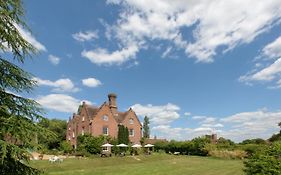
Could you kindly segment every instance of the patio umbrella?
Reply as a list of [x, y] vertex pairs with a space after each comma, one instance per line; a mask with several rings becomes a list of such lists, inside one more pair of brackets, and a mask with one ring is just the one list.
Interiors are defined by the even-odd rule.
[[118, 147], [128, 147], [128, 145], [121, 143], [123, 144], [115, 145]]
[[108, 143], [105, 144], [100, 147], [111, 147], [114, 146]]
[[147, 144], [143, 147], [153, 147], [155, 146], [151, 144]]
[[138, 144], [135, 144], [131, 147], [135, 148], [139, 148], [142, 147], [142, 146]]

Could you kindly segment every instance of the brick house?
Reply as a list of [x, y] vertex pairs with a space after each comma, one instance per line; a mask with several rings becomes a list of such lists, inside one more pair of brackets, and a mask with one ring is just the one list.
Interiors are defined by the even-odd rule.
[[118, 131], [118, 125], [123, 125], [127, 127], [129, 131], [129, 139], [131, 143], [140, 143], [142, 135], [142, 126], [135, 112], [131, 108], [125, 112], [119, 112], [116, 101], [117, 96], [114, 94], [108, 94], [108, 102], [104, 102], [100, 107], [96, 107], [91, 105], [89, 105], [84, 102], [79, 106], [77, 115], [75, 112], [69, 120], [67, 124], [67, 129], [66, 138], [71, 144], [76, 149], [77, 141], [77, 135], [84, 135], [86, 132], [94, 136], [107, 135], [117, 139]]

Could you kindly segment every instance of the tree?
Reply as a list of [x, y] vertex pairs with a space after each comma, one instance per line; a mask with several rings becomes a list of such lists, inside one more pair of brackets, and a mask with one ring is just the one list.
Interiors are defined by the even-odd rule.
[[118, 125], [118, 142], [119, 144], [123, 143], [124, 144], [128, 144], [129, 142], [129, 135], [128, 128], [122, 125]]
[[66, 135], [67, 123], [65, 120], [53, 119], [50, 120], [48, 119], [38, 122], [40, 123], [37, 124], [51, 131], [55, 134], [56, 134], [56, 137], [47, 138], [41, 137], [38, 138], [38, 143], [49, 149], [59, 149], [60, 145], [60, 143], [66, 139]]
[[[271, 142], [280, 141], [281, 139], [281, 129], [280, 132], [276, 134], [273, 134], [268, 140]], [[278, 126], [281, 127], [281, 122], [280, 123], [279, 121]]]
[[260, 151], [255, 153], [250, 157], [246, 160], [244, 162], [245, 168], [244, 170], [247, 175], [259, 175], [261, 174], [266, 175], [281, 174], [281, 148], [281, 141], [273, 143], [273, 145], [267, 147]]
[[102, 136], [95, 137], [89, 134], [84, 134], [86, 135], [79, 135], [77, 139], [77, 150], [81, 152], [86, 151], [88, 153], [92, 154], [96, 154], [100, 153], [101, 149], [101, 145], [108, 139], [106, 137], [101, 135]]
[[149, 138], [150, 136], [150, 130], [149, 125], [150, 121], [149, 123], [149, 119], [146, 115], [144, 118], [143, 129], [143, 137], [145, 138]]
[[[33, 100], [16, 95], [19, 93], [27, 93], [31, 92], [36, 83], [30, 74], [11, 62], [12, 61], [18, 62], [20, 64], [24, 63], [25, 59], [35, 53], [36, 53], [36, 49], [28, 42], [23, 38], [19, 32], [18, 27], [24, 28], [28, 30], [26, 23], [23, 20], [24, 12], [21, 0], [0, 0], [0, 7], [0, 58], [0, 121], [0, 174], [16, 174], [38, 174], [41, 172], [36, 169], [28, 166], [27, 162], [30, 156], [26, 149], [36, 146], [35, 136], [38, 134], [42, 136], [46, 136], [46, 130], [35, 123], [42, 120], [42, 110], [39, 105]], [[4, 54], [9, 50], [10, 54]], [[11, 59], [8, 55], [12, 55]]]

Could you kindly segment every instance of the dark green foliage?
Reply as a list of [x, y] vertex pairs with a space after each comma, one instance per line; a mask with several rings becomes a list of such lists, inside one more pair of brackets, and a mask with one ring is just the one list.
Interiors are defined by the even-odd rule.
[[268, 139], [270, 142], [281, 141], [281, 135], [279, 132], [278, 134], [274, 134]]
[[257, 139], [247, 139], [241, 142], [241, 144], [244, 144], [242, 145], [247, 144], [266, 144], [266, 141], [260, 138], [255, 138]]
[[128, 144], [129, 142], [129, 133], [128, 128], [122, 125], [118, 125], [118, 142], [119, 144], [123, 143], [124, 144]]
[[234, 150], [236, 145], [232, 140], [223, 138], [224, 137], [220, 137], [217, 141], [216, 148], [220, 150]]
[[48, 149], [59, 149], [60, 147], [60, 143], [66, 139], [66, 135], [67, 123], [65, 120], [54, 119], [48, 120], [50, 119], [46, 119], [39, 122], [38, 125], [51, 131], [55, 134], [56, 134], [56, 137], [50, 137], [46, 138], [38, 136], [38, 143], [44, 147], [45, 147]]
[[276, 142], [272, 145], [267, 147], [258, 152], [255, 153], [245, 161], [244, 162], [245, 167], [246, 167], [244, 171], [248, 175], [277, 175], [281, 174], [281, 142]]
[[[21, 36], [18, 30], [18, 26], [26, 29], [26, 23], [22, 19], [24, 12], [22, 5], [21, 0], [0, 0], [0, 53], [2, 53], [0, 56], [0, 118], [0, 174], [37, 174], [40, 172], [30, 167], [26, 164], [29, 159], [29, 154], [26, 150], [29, 148], [34, 148], [37, 144], [35, 137], [39, 134], [44, 138], [47, 134], [51, 135], [51, 133], [47, 133], [45, 129], [35, 123], [43, 119], [40, 106], [33, 100], [22, 97], [14, 93], [28, 92], [27, 93], [31, 92], [35, 84], [30, 74], [14, 64], [10, 61], [17, 61], [20, 63], [24, 63], [25, 59], [35, 53], [36, 49]], [[3, 56], [7, 49], [12, 52], [12, 58], [4, 58]]]
[[65, 140], [60, 142], [60, 145], [59, 149], [65, 153], [71, 153], [73, 150], [72, 145], [70, 144], [71, 143]]
[[80, 152], [86, 151], [88, 153], [93, 154], [97, 154], [101, 152], [101, 145], [106, 142], [110, 140], [110, 139], [104, 136], [95, 137], [90, 135], [91, 134], [87, 134], [83, 135], [79, 135], [77, 139], [77, 151]]
[[[268, 139], [270, 142], [281, 141], [281, 130], [278, 132], [280, 133], [274, 134]], [[278, 126], [281, 127], [281, 122], [280, 123], [279, 121]]]
[[144, 118], [143, 129], [143, 137], [145, 138], [149, 138], [150, 136], [150, 130], [149, 125], [150, 121], [149, 123], [149, 119], [146, 115]]
[[263, 144], [246, 144], [244, 145], [239, 145], [238, 144], [237, 149], [240, 149], [246, 151], [247, 155], [249, 156], [247, 157], [251, 156], [256, 153], [261, 151], [267, 147], [269, 145]]
[[177, 141], [171, 140], [170, 142], [166, 141], [156, 142], [155, 145], [155, 151], [158, 151], [163, 150], [167, 153], [169, 153], [180, 152], [181, 154], [190, 155], [194, 155], [205, 156], [209, 153], [205, 150], [205, 145], [211, 142], [210, 141], [208, 138], [203, 137], [199, 137], [189, 141]]

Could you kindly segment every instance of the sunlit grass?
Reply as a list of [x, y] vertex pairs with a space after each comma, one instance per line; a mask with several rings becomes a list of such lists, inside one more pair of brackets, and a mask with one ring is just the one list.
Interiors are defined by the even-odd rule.
[[148, 156], [136, 156], [135, 158], [130, 156], [126, 157], [95, 158], [81, 159], [65, 159], [63, 163], [57, 163], [53, 164], [46, 161], [33, 161], [31, 165], [45, 171], [46, 173], [51, 175], [55, 174], [74, 175], [105, 175], [103, 174], [110, 175], [114, 174], [127, 175], [178, 175], [225, 175], [239, 175], [243, 174], [243, 165], [242, 161], [238, 160], [232, 160], [218, 159], [207, 157], [183, 156], [178, 156], [162, 154], [156, 154]]

